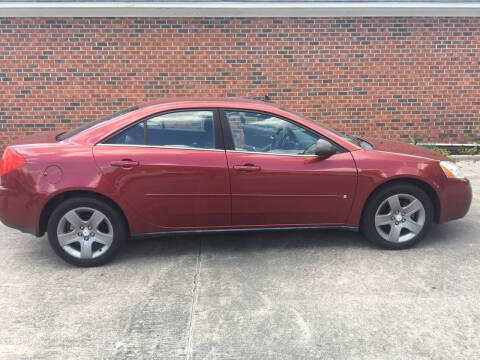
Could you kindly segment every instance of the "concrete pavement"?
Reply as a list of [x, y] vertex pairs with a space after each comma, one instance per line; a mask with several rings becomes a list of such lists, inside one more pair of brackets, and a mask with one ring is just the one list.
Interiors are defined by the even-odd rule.
[[66, 264], [54, 254], [45, 238], [38, 239], [0, 225], [0, 359], [274, 359], [324, 358], [347, 359], [470, 359], [478, 357], [480, 349], [480, 161], [461, 164], [473, 184], [474, 198], [470, 212], [464, 219], [433, 227], [431, 233], [415, 248], [403, 251], [378, 250], [357, 234], [344, 231], [302, 231], [185, 236], [133, 241], [112, 264], [100, 268], [82, 269]]

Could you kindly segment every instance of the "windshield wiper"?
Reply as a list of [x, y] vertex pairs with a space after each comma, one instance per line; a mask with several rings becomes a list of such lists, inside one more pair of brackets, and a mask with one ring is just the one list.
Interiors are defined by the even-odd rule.
[[63, 132], [62, 132], [56, 135], [55, 139], [57, 140], [55, 141], [60, 141], [60, 137], [67, 132], [65, 131]]
[[373, 146], [368, 142], [356, 136], [351, 135], [347, 135], [348, 138], [352, 140], [363, 149], [372, 150], [373, 148]]
[[360, 145], [363, 141], [365, 141], [360, 138], [356, 136], [352, 135], [346, 135], [348, 138], [352, 140], [359, 145]]

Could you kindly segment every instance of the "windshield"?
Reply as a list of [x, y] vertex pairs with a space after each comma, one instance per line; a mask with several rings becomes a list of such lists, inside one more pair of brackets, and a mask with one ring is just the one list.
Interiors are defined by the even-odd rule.
[[[317, 122], [314, 123], [316, 124], [340, 137], [344, 140], [352, 144], [362, 147], [363, 149], [367, 149], [369, 150], [373, 149], [373, 146], [368, 142], [358, 137], [352, 135], [348, 135], [342, 132], [340, 132], [325, 125]], [[309, 121], [313, 121], [301, 114], [289, 110], [283, 109], [284, 110], [303, 118]]]
[[368, 142], [358, 137], [352, 135], [348, 135], [342, 132], [340, 132], [334, 129], [332, 129], [323, 125], [320, 125], [320, 126], [339, 136], [344, 140], [351, 143], [361, 147], [369, 150], [373, 149], [373, 146]]
[[111, 120], [115, 118], [128, 113], [136, 110], [140, 107], [135, 106], [120, 111], [98, 120], [84, 124], [79, 127], [62, 133], [56, 136], [56, 141], [61, 141], [69, 138], [80, 133], [81, 132], [91, 128], [106, 121]]

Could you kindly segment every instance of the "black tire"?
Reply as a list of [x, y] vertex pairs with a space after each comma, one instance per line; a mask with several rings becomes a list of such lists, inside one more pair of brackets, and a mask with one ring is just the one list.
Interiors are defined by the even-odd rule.
[[[56, 207], [50, 216], [47, 225], [47, 232], [49, 241], [51, 246], [58, 256], [70, 264], [81, 267], [91, 267], [105, 264], [113, 259], [125, 242], [128, 237], [128, 228], [123, 217], [117, 209], [108, 203], [100, 199], [93, 197], [74, 197], [66, 200]], [[57, 228], [64, 215], [70, 211], [79, 208], [88, 208], [100, 211], [107, 217], [113, 231], [113, 239], [107, 250], [97, 257], [87, 258], [80, 258], [73, 256], [65, 251], [59, 242], [57, 234]]]
[[[425, 235], [428, 231], [434, 216], [434, 209], [430, 197], [420, 187], [407, 183], [396, 183], [385, 187], [375, 192], [369, 200], [364, 209], [361, 221], [361, 231], [366, 238], [379, 246], [386, 249], [396, 250], [410, 248], [419, 242]], [[406, 194], [414, 197], [421, 202], [425, 211], [425, 219], [423, 227], [413, 238], [403, 242], [392, 242], [384, 239], [377, 230], [375, 224], [375, 217], [377, 210], [384, 201], [394, 195]]]

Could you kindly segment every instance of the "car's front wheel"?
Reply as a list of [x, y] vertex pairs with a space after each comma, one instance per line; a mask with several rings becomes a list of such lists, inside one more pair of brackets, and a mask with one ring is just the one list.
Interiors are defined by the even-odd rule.
[[427, 194], [420, 188], [412, 184], [404, 183], [398, 183], [386, 187], [374, 194], [367, 204], [363, 213], [362, 224], [362, 231], [367, 238], [382, 247], [390, 249], [402, 249], [410, 247], [419, 242], [425, 235], [433, 219], [433, 207], [432, 202]]
[[114, 257], [125, 240], [127, 233], [126, 224], [118, 210], [103, 200], [91, 197], [69, 198], [59, 205], [52, 213], [48, 221], [47, 230], [49, 241], [52, 247], [61, 258], [74, 265], [86, 267], [105, 264]]

